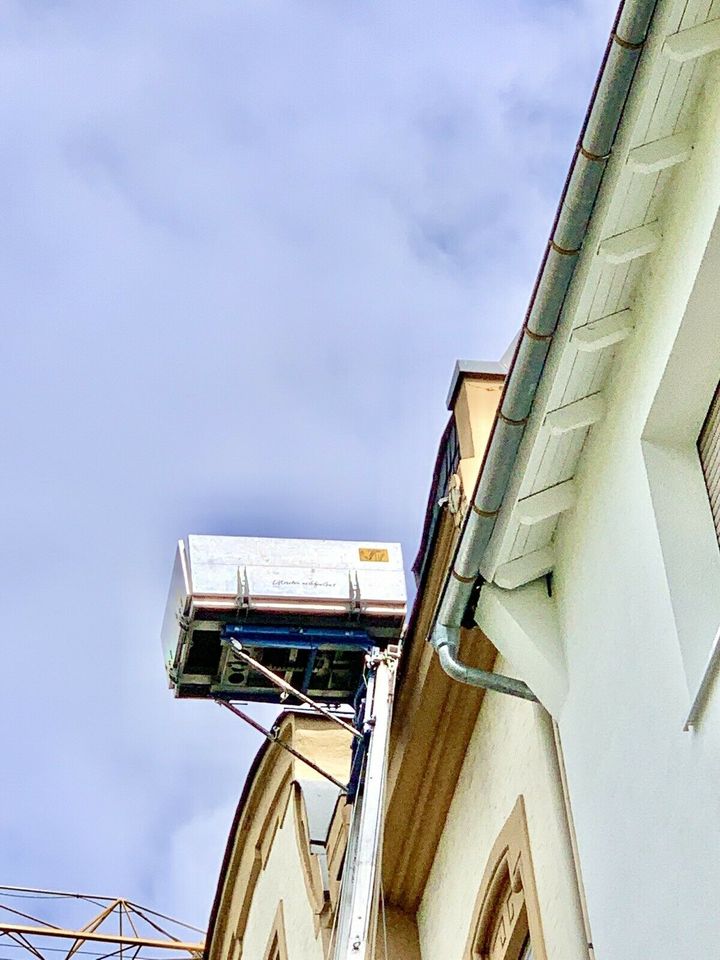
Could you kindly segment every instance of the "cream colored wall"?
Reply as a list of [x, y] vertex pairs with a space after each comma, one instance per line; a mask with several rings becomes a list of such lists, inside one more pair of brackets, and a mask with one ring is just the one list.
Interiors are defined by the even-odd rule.
[[[285, 899], [286, 930], [301, 944], [301, 952], [290, 951], [290, 960], [314, 960], [322, 955], [321, 944], [314, 938], [315, 913], [323, 908], [320, 872], [313, 857], [307, 879], [301, 866], [305, 858], [307, 836], [301, 802], [295, 794], [298, 779], [306, 780], [319, 776], [305, 764], [294, 759], [277, 745], [269, 744], [262, 748], [253, 768], [252, 781], [246, 786], [233, 826], [219, 883], [218, 893], [211, 917], [209, 957], [213, 960], [239, 960], [242, 944], [242, 956], [251, 960], [262, 960], [258, 938], [267, 940], [279, 901]], [[318, 762], [340, 781], [347, 780], [350, 760], [350, 735], [327, 719], [288, 712], [279, 720], [279, 738], [301, 748], [304, 755]], [[300, 816], [299, 847], [295, 835], [295, 815]], [[282, 883], [267, 878], [273, 875], [280, 876]], [[307, 922], [296, 922], [299, 913]]]
[[303, 869], [298, 850], [292, 801], [287, 806], [282, 825], [277, 831], [265, 866], [258, 878], [248, 918], [242, 957], [248, 960], [263, 960], [272, 929], [279, 901], [283, 902], [284, 923], [287, 942], [288, 960], [323, 960], [322, 936], [315, 936], [313, 912], [308, 899]]
[[[541, 918], [548, 957], [574, 960], [587, 957], [571, 860], [563, 825], [563, 813], [551, 751], [552, 728], [546, 713], [538, 705], [489, 692], [483, 702], [418, 914], [418, 925], [422, 957], [426, 960], [459, 960], [463, 956], [476, 897], [490, 851], [520, 794], [524, 796]], [[496, 671], [508, 672], [508, 664], [499, 657]]]

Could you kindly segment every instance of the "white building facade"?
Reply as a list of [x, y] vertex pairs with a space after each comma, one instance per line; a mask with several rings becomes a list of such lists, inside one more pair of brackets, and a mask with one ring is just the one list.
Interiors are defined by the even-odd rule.
[[475, 553], [483, 583], [474, 613], [476, 622], [553, 715], [562, 746], [592, 953], [601, 958], [672, 958], [716, 955], [720, 921], [715, 906], [720, 900], [720, 704], [715, 657], [720, 617], [720, 549], [718, 539], [717, 391], [720, 371], [720, 3], [660, 2], [651, 16], [642, 51], [574, 271], [554, 329], [490, 537]]

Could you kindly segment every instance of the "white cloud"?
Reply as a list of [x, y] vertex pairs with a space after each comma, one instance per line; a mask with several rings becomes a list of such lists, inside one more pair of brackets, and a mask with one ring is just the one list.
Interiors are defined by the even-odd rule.
[[214, 885], [208, 885], [208, 878], [218, 876], [235, 808], [234, 802], [204, 811], [189, 819], [173, 831], [170, 843], [170, 854], [153, 881], [156, 902], [171, 902], [183, 920], [201, 928], [206, 928], [215, 891]]

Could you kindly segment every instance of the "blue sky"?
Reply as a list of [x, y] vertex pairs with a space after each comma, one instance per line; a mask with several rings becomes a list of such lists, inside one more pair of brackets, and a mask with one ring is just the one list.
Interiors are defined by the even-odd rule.
[[476, 0], [232, 0], [7, 0], [0, 28], [0, 169], [4, 371], [0, 383], [4, 458], [0, 494], [2, 532], [4, 789], [0, 815], [3, 882], [123, 895], [204, 926], [227, 830], [256, 741], [235, 719], [207, 703], [176, 702], [165, 688], [158, 637], [175, 541], [189, 532], [402, 540], [409, 564], [416, 550], [436, 447], [446, 416], [444, 399], [455, 359], [499, 359], [521, 322], [614, 13], [613, 0], [481, 3]]

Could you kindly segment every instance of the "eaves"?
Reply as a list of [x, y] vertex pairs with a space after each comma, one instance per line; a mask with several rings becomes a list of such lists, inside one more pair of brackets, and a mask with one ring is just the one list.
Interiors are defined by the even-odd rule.
[[438, 607], [436, 623], [457, 628], [464, 617], [474, 584], [481, 578], [511, 588], [538, 578], [554, 568], [553, 539], [559, 516], [575, 502], [574, 480], [588, 433], [604, 412], [603, 392], [624, 341], [633, 331], [633, 291], [655, 249], [662, 243], [662, 204], [678, 165], [688, 159], [692, 150], [694, 110], [702, 84], [706, 55], [720, 48], [720, 0], [627, 0], [618, 13], [518, 343], [476, 487]]
[[555, 564], [554, 543], [559, 519], [575, 502], [577, 476], [592, 427], [605, 416], [607, 390], [637, 320], [633, 312], [636, 291], [663, 240], [663, 215], [681, 165], [691, 158], [695, 133], [697, 106], [706, 72], [707, 54], [720, 45], [720, 2], [659, 4], [635, 77], [612, 153], [589, 223], [583, 247], [538, 385], [495, 528], [480, 565], [481, 575], [505, 588], [514, 588], [551, 571]]

